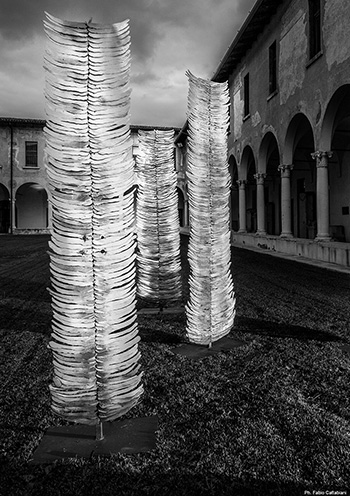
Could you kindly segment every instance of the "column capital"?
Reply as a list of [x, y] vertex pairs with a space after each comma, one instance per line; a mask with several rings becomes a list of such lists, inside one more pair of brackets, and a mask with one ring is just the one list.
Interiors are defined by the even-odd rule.
[[240, 189], [245, 189], [246, 183], [247, 185], [247, 180], [237, 180], [236, 182], [238, 185]]
[[266, 177], [266, 173], [257, 173], [253, 175], [256, 180], [257, 184], [263, 184]]
[[293, 170], [294, 166], [294, 164], [280, 164], [278, 167], [279, 172], [280, 170], [281, 176], [282, 177], [288, 177], [290, 176], [290, 172]]
[[316, 151], [313, 153], [311, 153], [311, 157], [315, 160], [316, 160], [316, 167], [328, 167], [328, 159], [329, 159], [333, 156], [333, 152], [331, 151]]
[[315, 153], [311, 154], [312, 158], [316, 159], [316, 202], [317, 224], [317, 232], [316, 241], [326, 241], [330, 240], [330, 227], [329, 204], [329, 189], [328, 166], [328, 159], [332, 156], [332, 152], [328, 151], [316, 151]]

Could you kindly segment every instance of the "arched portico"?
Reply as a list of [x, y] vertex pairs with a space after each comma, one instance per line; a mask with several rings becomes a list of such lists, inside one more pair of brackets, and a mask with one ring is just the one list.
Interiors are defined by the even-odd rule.
[[0, 233], [8, 233], [10, 228], [10, 195], [8, 190], [5, 185], [0, 183]]
[[[262, 182], [263, 190], [263, 198], [259, 201], [258, 197], [258, 230], [262, 231], [262, 228], [259, 229], [259, 219], [265, 233], [273, 235], [278, 235], [281, 231], [280, 204], [280, 198], [281, 180], [278, 168], [280, 164], [280, 155], [277, 140], [274, 134], [270, 130], [263, 137], [259, 150], [258, 164], [257, 183]], [[260, 208], [263, 211], [259, 215]]]
[[238, 231], [239, 227], [239, 197], [238, 176], [238, 172], [237, 163], [235, 158], [232, 154], [229, 158], [229, 171], [231, 180], [230, 197], [230, 205], [229, 203], [230, 211], [230, 228], [234, 231]]
[[350, 241], [350, 203], [349, 198], [350, 174], [350, 84], [346, 84], [337, 89], [331, 98], [327, 106], [322, 124], [319, 146], [319, 156], [324, 162], [319, 165], [325, 165], [328, 172], [326, 182], [328, 178], [329, 202], [329, 234], [331, 238], [337, 241]]
[[48, 198], [47, 193], [44, 187], [37, 183], [25, 183], [18, 188], [15, 195], [15, 203], [16, 207], [15, 212], [15, 227], [18, 229], [47, 229], [49, 224], [48, 205]]
[[[242, 153], [241, 163], [239, 173], [240, 202], [240, 229], [241, 233], [243, 230], [241, 226], [244, 225], [243, 217], [245, 220], [245, 230], [248, 232], [256, 232], [257, 227], [256, 206], [256, 181], [254, 176], [256, 172], [256, 165], [253, 150], [248, 144], [244, 149]], [[244, 196], [245, 202], [240, 198]]]
[[292, 118], [287, 131], [283, 156], [285, 162], [280, 166], [282, 186], [281, 202], [282, 206], [282, 235], [284, 231], [283, 220], [287, 226], [288, 222], [286, 217], [290, 215], [290, 231], [295, 237], [302, 238], [311, 239], [315, 238], [317, 231], [316, 204], [316, 167], [315, 162], [312, 157], [315, 149], [314, 137], [312, 127], [307, 117], [303, 113], [298, 113]]

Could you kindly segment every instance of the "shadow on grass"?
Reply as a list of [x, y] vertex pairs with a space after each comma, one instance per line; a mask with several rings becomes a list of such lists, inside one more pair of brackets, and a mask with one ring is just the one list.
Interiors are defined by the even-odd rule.
[[183, 338], [176, 334], [156, 329], [147, 329], [139, 328], [139, 334], [142, 342], [147, 342], [152, 343], [173, 344], [177, 344], [183, 342]]
[[207, 496], [211, 495], [230, 496], [236, 495], [243, 496], [279, 496], [284, 493], [290, 496], [301, 496], [307, 487], [297, 483], [285, 483], [269, 480], [259, 480], [247, 477], [247, 481], [237, 478], [232, 478], [223, 474], [211, 473], [189, 473], [190, 469], [174, 468], [170, 471], [162, 471], [158, 468], [145, 470], [140, 474], [131, 473], [127, 470], [123, 471], [117, 467], [118, 463], [112, 458], [105, 462], [100, 458], [92, 458], [87, 462], [83, 462], [83, 466], [74, 466], [68, 462], [49, 465], [33, 468], [29, 471], [24, 465], [7, 467], [6, 476], [3, 480], [3, 488], [6, 494], [26, 495], [31, 494], [46, 494], [52, 496], [58, 496], [72, 494], [76, 496], [102, 495], [135, 496], [143, 495], [162, 496]]
[[241, 332], [246, 333], [263, 336], [267, 336], [281, 338], [290, 338], [302, 341], [311, 341], [311, 340], [323, 342], [342, 342], [343, 339], [331, 333], [325, 331], [317, 330], [302, 326], [263, 320], [241, 317], [237, 317], [235, 328]]

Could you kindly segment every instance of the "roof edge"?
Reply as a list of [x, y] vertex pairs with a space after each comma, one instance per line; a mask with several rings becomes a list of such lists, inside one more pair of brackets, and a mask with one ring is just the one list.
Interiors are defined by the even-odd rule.
[[220, 61], [218, 66], [214, 72], [210, 80], [214, 81], [218, 76], [223, 66], [226, 62], [235, 46], [237, 45], [239, 40], [240, 40], [242, 35], [248, 26], [255, 15], [257, 11], [264, 2], [266, 0], [257, 0], [249, 12], [242, 25], [238, 30], [236, 35], [223, 56]]
[[[28, 118], [6, 117], [0, 117], [0, 125], [16, 125], [21, 126], [30, 125], [45, 126], [47, 120], [36, 118]], [[173, 131], [178, 132], [182, 129], [178, 126], [162, 126], [140, 125], [130, 124], [130, 129], [135, 130], [151, 130], [155, 129], [162, 130], [175, 130]]]

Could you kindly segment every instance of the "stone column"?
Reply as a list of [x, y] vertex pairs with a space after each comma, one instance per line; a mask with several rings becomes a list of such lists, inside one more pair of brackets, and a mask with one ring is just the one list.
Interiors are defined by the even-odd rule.
[[246, 226], [246, 187], [247, 181], [245, 180], [238, 180], [237, 183], [239, 187], [239, 233], [244, 233], [247, 231]]
[[281, 212], [282, 226], [281, 237], [291, 237], [293, 236], [291, 228], [291, 190], [290, 173], [293, 168], [293, 164], [286, 165], [281, 163], [278, 168], [281, 174]]
[[328, 162], [328, 159], [332, 157], [332, 152], [328, 151], [317, 151], [311, 154], [312, 158], [316, 160], [316, 202], [317, 224], [317, 232], [316, 241], [327, 241], [331, 240], [330, 231], [329, 196]]
[[264, 181], [266, 177], [266, 173], [258, 173], [253, 176], [256, 180], [257, 188], [257, 235], [266, 235], [265, 222], [265, 212], [264, 189]]
[[189, 226], [188, 211], [188, 200], [184, 199], [184, 206], [183, 215], [184, 227], [188, 227]]
[[48, 198], [47, 202], [48, 210], [48, 222], [47, 228], [52, 229], [52, 207], [50, 199]]
[[233, 211], [234, 199], [237, 197], [239, 189], [236, 181], [231, 184], [229, 201], [230, 223], [230, 230], [233, 231]]
[[12, 233], [15, 231], [16, 227], [16, 202], [15, 198], [13, 198], [11, 204], [11, 224], [12, 222], [11, 229]]

